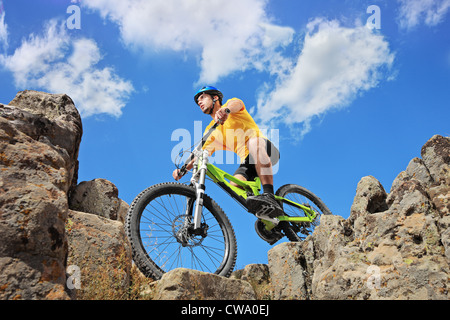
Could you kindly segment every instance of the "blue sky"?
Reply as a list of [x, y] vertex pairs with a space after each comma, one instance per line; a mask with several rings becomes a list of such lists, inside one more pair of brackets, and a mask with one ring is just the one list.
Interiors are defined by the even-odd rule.
[[[207, 84], [221, 88], [226, 98], [238, 97], [242, 99], [259, 125], [278, 134], [275, 143], [280, 147], [281, 159], [275, 181], [275, 189], [289, 182], [303, 185], [319, 195], [335, 214], [348, 218], [358, 182], [363, 176], [374, 175], [389, 192], [393, 180], [414, 157], [420, 157], [420, 147], [435, 134], [449, 135], [450, 67], [450, 0], [341, 0], [305, 1], [282, 0], [163, 0], [99, 0], [81, 1], [59, 0], [0, 0], [0, 102], [8, 104], [20, 90], [30, 89], [69, 94], [83, 116], [84, 133], [80, 153], [79, 182], [104, 177], [118, 186], [120, 197], [130, 203], [139, 192], [150, 185], [170, 181], [173, 169], [172, 152], [179, 144], [193, 145], [196, 126], [205, 128], [211, 118], [202, 114], [193, 102], [193, 95], [198, 88]], [[238, 243], [238, 269], [250, 263], [267, 263], [267, 251], [271, 247], [258, 238], [253, 230], [254, 218], [210, 182], [206, 191], [221, 205], [235, 227]], [[232, 173], [237, 163], [220, 166]], [[368, 19], [373, 28], [366, 27]], [[375, 11], [366, 9], [375, 5]]]

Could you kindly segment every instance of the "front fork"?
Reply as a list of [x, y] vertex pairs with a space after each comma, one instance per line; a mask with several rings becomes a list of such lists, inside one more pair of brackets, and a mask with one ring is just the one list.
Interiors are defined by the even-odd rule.
[[197, 156], [200, 161], [194, 165], [192, 178], [191, 179], [191, 185], [195, 186], [196, 192], [196, 203], [194, 211], [194, 231], [200, 229], [201, 227], [203, 200], [205, 192], [205, 184], [207, 168], [209, 152], [205, 150], [201, 150]]

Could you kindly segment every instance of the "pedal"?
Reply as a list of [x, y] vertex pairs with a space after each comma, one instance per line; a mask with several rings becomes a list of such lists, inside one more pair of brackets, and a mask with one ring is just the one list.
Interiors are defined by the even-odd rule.
[[275, 209], [273, 206], [263, 204], [261, 207], [255, 214], [258, 219], [269, 221], [273, 223], [274, 225], [278, 225], [280, 221], [276, 218], [273, 218], [269, 216]]

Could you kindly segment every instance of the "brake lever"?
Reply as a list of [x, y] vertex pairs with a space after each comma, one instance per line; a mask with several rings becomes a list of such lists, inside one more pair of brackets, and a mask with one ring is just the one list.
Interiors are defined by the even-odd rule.
[[215, 122], [215, 124], [213, 125], [205, 136], [204, 135], [200, 144], [199, 144], [197, 148], [191, 155], [187, 161], [181, 168], [178, 174], [178, 177], [182, 177], [186, 174], [187, 170], [186, 169], [187, 163], [191, 161], [193, 159], [195, 152], [196, 151], [200, 151], [207, 139], [218, 126], [220, 125], [219, 122]]

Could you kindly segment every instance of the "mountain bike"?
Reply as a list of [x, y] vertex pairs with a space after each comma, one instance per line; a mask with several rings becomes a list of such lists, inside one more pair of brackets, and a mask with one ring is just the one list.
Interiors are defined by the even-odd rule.
[[[130, 205], [125, 224], [127, 235], [132, 247], [134, 262], [145, 276], [160, 279], [165, 272], [181, 267], [199, 270], [228, 277], [234, 269], [237, 255], [237, 245], [234, 230], [227, 216], [215, 201], [205, 194], [205, 182], [207, 176], [247, 210], [246, 197], [261, 194], [261, 182], [258, 176], [254, 181], [242, 181], [238, 179], [208, 162], [209, 151], [202, 150], [202, 146], [220, 123], [216, 123], [209, 130], [181, 168], [180, 175], [187, 174], [186, 165], [197, 157], [189, 184], [174, 182], [163, 183], [154, 185], [141, 192]], [[275, 197], [285, 213], [275, 218], [259, 219], [255, 220], [255, 230], [260, 237], [272, 245], [285, 236], [291, 241], [296, 242], [304, 240], [314, 229], [318, 223], [321, 214], [332, 214], [322, 200], [307, 189], [294, 184], [287, 184], [277, 189]], [[233, 181], [237, 186], [231, 185]]]

